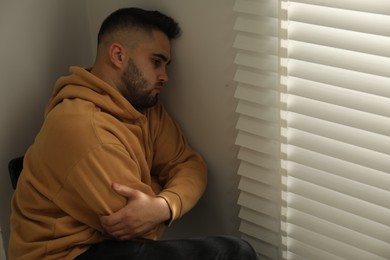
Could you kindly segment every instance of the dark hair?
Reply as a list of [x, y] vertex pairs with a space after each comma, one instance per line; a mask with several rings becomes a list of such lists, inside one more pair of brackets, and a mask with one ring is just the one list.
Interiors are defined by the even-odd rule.
[[145, 10], [138, 8], [123, 8], [114, 12], [107, 17], [103, 22], [99, 31], [98, 36], [98, 43], [100, 43], [103, 36], [114, 31], [122, 29], [134, 28], [139, 29], [143, 29], [147, 31], [157, 30], [161, 31], [166, 34], [169, 39], [173, 39], [179, 37], [181, 30], [177, 22], [170, 17], [158, 11], [153, 11]]

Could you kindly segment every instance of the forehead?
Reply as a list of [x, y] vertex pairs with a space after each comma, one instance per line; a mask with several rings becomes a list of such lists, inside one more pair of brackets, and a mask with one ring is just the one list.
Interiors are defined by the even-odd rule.
[[149, 32], [147, 37], [143, 37], [139, 41], [136, 48], [136, 51], [146, 55], [155, 54], [159, 54], [163, 55], [169, 59], [171, 54], [171, 49], [170, 42], [167, 36], [163, 33], [159, 31], [155, 30], [150, 33]]

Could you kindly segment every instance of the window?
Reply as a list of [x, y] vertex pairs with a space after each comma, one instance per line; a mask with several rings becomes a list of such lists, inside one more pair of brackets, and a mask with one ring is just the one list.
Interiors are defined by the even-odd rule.
[[237, 111], [240, 115], [237, 125], [239, 131], [236, 143], [241, 147], [238, 157], [241, 161], [238, 173], [241, 177], [239, 188], [241, 192], [239, 199], [241, 224], [240, 230], [262, 256], [269, 259], [390, 259], [390, 2], [386, 0], [308, 0], [288, 1], [266, 0], [237, 0], [234, 9], [237, 13], [235, 28], [237, 36], [234, 46], [237, 50], [236, 96], [239, 100]]

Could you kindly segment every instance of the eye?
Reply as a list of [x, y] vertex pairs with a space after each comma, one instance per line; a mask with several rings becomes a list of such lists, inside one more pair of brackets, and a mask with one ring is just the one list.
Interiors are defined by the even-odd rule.
[[161, 59], [159, 59], [153, 58], [152, 61], [153, 66], [156, 68], [160, 67], [162, 63]]

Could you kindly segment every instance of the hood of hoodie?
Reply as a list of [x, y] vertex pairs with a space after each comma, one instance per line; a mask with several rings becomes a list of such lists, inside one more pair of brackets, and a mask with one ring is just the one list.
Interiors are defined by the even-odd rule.
[[65, 99], [72, 99], [77, 98], [92, 102], [93, 103], [102, 110], [111, 114], [118, 118], [131, 121], [136, 120], [144, 115], [135, 109], [121, 94], [119, 91], [91, 73], [87, 69], [79, 67], [70, 67], [70, 75], [61, 77], [56, 82], [53, 91], [52, 96], [49, 101], [45, 110], [45, 116], [56, 106], [61, 103]]

